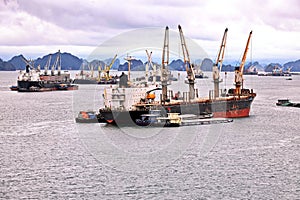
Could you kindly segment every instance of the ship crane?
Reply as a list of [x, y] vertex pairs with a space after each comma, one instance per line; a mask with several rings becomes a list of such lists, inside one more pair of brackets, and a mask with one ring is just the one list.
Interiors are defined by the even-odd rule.
[[105, 67], [104, 72], [105, 72], [105, 76], [106, 80], [109, 80], [110, 76], [109, 78], [109, 72], [117, 57], [117, 54], [116, 54], [109, 65]]
[[132, 56], [128, 56], [128, 54], [126, 58], [124, 58], [128, 63], [128, 81], [130, 84], [130, 77], [131, 63], [132, 60], [134, 60], [136, 59]]
[[189, 87], [189, 99], [191, 100], [195, 98], [195, 91], [194, 87], [195, 81], [195, 76], [193, 67], [191, 63], [190, 64], [190, 59], [188, 51], [185, 40], [183, 33], [183, 32], [180, 25], [178, 25], [178, 27], [180, 35], [182, 49], [184, 58], [184, 62], [187, 74], [188, 81]]
[[156, 79], [156, 66], [153, 64], [152, 59], [152, 50], [149, 54], [148, 50], [145, 50], [147, 55], [148, 61], [148, 65], [147, 63], [146, 68], [145, 72], [146, 70], [146, 74], [145, 76], [147, 82], [148, 80], [148, 76], [150, 66], [151, 67], [153, 71], [153, 81], [155, 85]]
[[61, 62], [60, 49], [57, 54], [56, 60], [55, 61], [51, 68], [51, 75], [54, 76], [54, 73], [57, 65], [58, 72], [58, 75], [62, 74], [61, 73]]
[[90, 63], [88, 63], [88, 69], [90, 70], [91, 74], [91, 78], [93, 78], [94, 74], [94, 66]]
[[252, 35], [252, 31], [250, 31], [249, 35], [244, 52], [240, 66], [235, 68], [235, 84], [236, 88], [235, 89], [235, 93], [236, 95], [240, 95], [242, 94], [243, 82], [243, 75], [244, 67], [248, 50], [249, 48], [250, 40]]
[[222, 64], [224, 56], [226, 43], [227, 37], [228, 28], [226, 28], [224, 32], [222, 40], [219, 51], [216, 61], [213, 67], [213, 74], [214, 92], [214, 96], [215, 98], [219, 97], [219, 83], [223, 82], [222, 81], [222, 78], [220, 81], [220, 73], [222, 69]]
[[47, 75], [48, 75], [48, 69], [50, 65], [51, 61], [51, 53], [46, 64], [44, 67], [44, 74]]
[[26, 73], [30, 73], [28, 72], [32, 69], [34, 69], [34, 61], [32, 60], [27, 60], [27, 59], [22, 57], [22, 59], [26, 64]]
[[162, 56], [162, 62], [161, 75], [162, 93], [162, 97], [161, 102], [164, 104], [167, 100], [167, 92], [168, 78], [168, 74], [167, 69], [166, 69], [169, 63], [169, 30], [168, 26], [166, 26], [165, 31], [164, 42]]

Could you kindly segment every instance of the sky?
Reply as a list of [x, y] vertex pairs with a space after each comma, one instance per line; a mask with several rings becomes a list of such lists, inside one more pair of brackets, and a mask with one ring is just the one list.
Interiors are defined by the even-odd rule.
[[[249, 32], [253, 30], [250, 48], [248, 54], [248, 61], [273, 62], [283, 63], [300, 59], [300, 1], [296, 0], [285, 1], [281, 0], [228, 0], [224, 1], [214, 0], [184, 0], [174, 0], [170, 1], [156, 0], [128, 0], [124, 1], [110, 0], [42, 0], [0, 0], [0, 59], [7, 60], [16, 55], [22, 54], [26, 57], [33, 59], [51, 53], [57, 52], [59, 48], [63, 52], [68, 52], [81, 58], [89, 58], [98, 47], [109, 46], [111, 50], [118, 49], [116, 52], [125, 54], [129, 52], [134, 55], [134, 50], [126, 48], [120, 49], [121, 45], [137, 44], [131, 48], [151, 48], [151, 40], [154, 44], [153, 51], [159, 51], [158, 47], [162, 47], [165, 26], [169, 26], [171, 32], [178, 33], [177, 27], [179, 23], [182, 27], [185, 37], [192, 42], [196, 43], [206, 54], [210, 59], [215, 60], [217, 55], [225, 28], [229, 28], [224, 62], [239, 62], [244, 51]], [[173, 51], [179, 50], [179, 41], [175, 39], [169, 42], [174, 44]], [[157, 31], [153, 35], [159, 33], [161, 37], [150, 36], [153, 30]], [[190, 48], [191, 55], [196, 49]], [[161, 57], [161, 53], [156, 53], [157, 57]], [[149, 41], [140, 43], [144, 39]]]

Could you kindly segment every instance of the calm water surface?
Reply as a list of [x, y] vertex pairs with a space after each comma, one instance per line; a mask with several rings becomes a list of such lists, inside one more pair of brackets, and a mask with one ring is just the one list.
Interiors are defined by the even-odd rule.
[[[300, 143], [299, 108], [275, 107], [278, 98], [288, 98], [295, 102], [300, 102], [300, 76], [292, 76], [293, 80], [285, 80], [285, 77], [269, 77], [245, 76], [246, 86], [253, 88], [257, 95], [253, 103], [250, 118], [236, 119], [231, 123], [225, 124], [171, 128], [152, 128], [125, 127], [119, 128], [97, 124], [76, 124], [74, 118], [79, 110], [97, 110], [102, 103], [103, 86], [81, 85], [78, 91], [70, 91], [35, 93], [20, 93], [9, 91], [8, 87], [16, 83], [17, 72], [0, 72], [0, 199], [300, 199]], [[205, 96], [212, 84], [210, 80], [197, 80], [197, 86], [202, 88], [199, 95]], [[226, 80], [226, 87], [233, 86], [233, 73]], [[174, 89], [185, 89], [186, 85], [175, 83]]]

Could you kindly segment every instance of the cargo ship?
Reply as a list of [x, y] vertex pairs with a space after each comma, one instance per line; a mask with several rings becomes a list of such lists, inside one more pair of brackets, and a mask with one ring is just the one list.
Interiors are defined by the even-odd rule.
[[148, 85], [143, 87], [131, 86], [126, 83], [131, 82], [125, 78], [120, 79], [120, 83], [118, 87], [114, 87], [106, 88], [103, 95], [104, 99], [104, 108], [98, 110], [107, 123], [114, 123], [118, 125], [134, 125], [141, 120], [142, 116], [150, 114], [152, 110], [160, 110], [159, 116], [166, 117], [168, 113], [191, 114], [195, 115], [199, 117], [209, 114], [216, 118], [220, 117], [229, 118], [248, 117], [250, 112], [251, 105], [256, 95], [252, 89], [243, 88], [243, 71], [252, 31], [249, 35], [241, 64], [235, 68], [235, 88], [231, 88], [226, 92], [219, 90], [220, 74], [225, 48], [228, 28], [225, 30], [217, 60], [213, 67], [213, 72], [214, 90], [209, 91], [209, 97], [205, 98], [200, 98], [198, 94], [198, 90], [194, 88], [195, 76], [193, 66], [190, 62], [189, 54], [187, 48], [181, 27], [179, 24], [179, 30], [189, 87], [189, 92], [183, 92], [182, 96], [177, 93], [173, 96], [173, 91], [168, 90], [166, 66], [168, 65], [169, 52], [168, 37], [168, 27], [166, 27], [165, 34], [162, 58], [162, 76], [161, 87], [154, 85]]
[[251, 66], [247, 69], [243, 71], [245, 72], [242, 74], [247, 75], [258, 75], [258, 72], [256, 67], [255, 66]]
[[109, 74], [110, 70], [114, 63], [117, 57], [117, 55], [116, 54], [110, 63], [111, 64], [106, 65], [102, 68], [101, 66], [98, 66], [98, 76], [96, 77], [94, 77], [94, 67], [87, 64], [89, 69], [88, 71], [84, 70], [85, 63], [82, 63], [80, 72], [78, 75], [77, 73], [73, 82], [75, 84], [117, 84], [118, 80], [118, 76], [112, 76]]
[[24, 60], [26, 63], [26, 67], [25, 71], [20, 71], [17, 82], [17, 86], [13, 88], [15, 91], [22, 92], [40, 92], [60, 90], [77, 90], [78, 86], [73, 84], [68, 71], [61, 72], [61, 62], [60, 51], [59, 51], [56, 58], [55, 62], [51, 68], [50, 74], [48, 71], [49, 66], [51, 62], [51, 56], [50, 56], [46, 65], [42, 71], [39, 67], [35, 68], [28, 60]]

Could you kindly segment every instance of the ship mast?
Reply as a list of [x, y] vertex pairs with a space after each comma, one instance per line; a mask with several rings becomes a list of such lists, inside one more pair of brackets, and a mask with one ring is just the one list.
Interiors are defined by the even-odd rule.
[[50, 65], [51, 60], [51, 56], [50, 54], [47, 62], [44, 68], [44, 74], [47, 75], [48, 75], [48, 69]]
[[[147, 49], [145, 50], [147, 55], [148, 61], [147, 65], [146, 63], [146, 67], [145, 72], [146, 70], [145, 77], [146, 81], [148, 81], [148, 77], [149, 69], [151, 66], [153, 70], [152, 61], [152, 57], [151, 59], [152, 53], [152, 51], [149, 53]], [[154, 74], [153, 77], [153, 82], [155, 82], [154, 78]]]
[[219, 96], [219, 83], [223, 82], [220, 79], [220, 73], [222, 68], [222, 64], [224, 56], [226, 43], [227, 37], [228, 28], [226, 28], [224, 32], [224, 33], [220, 47], [217, 59], [213, 67], [213, 73], [214, 91], [214, 98], [220, 97]]
[[93, 78], [94, 72], [94, 66], [90, 63], [89, 62], [88, 67], [91, 72], [91, 78]]
[[188, 51], [185, 40], [183, 33], [183, 32], [180, 25], [178, 25], [178, 27], [180, 35], [182, 49], [184, 58], [184, 62], [187, 74], [188, 81], [189, 87], [189, 99], [191, 100], [195, 98], [195, 91], [194, 87], [195, 81], [195, 76], [193, 67], [190, 62], [190, 59]]
[[128, 56], [128, 54], [126, 58], [123, 59], [127, 60], [128, 64], [128, 82], [130, 82], [130, 74], [131, 60], [135, 60], [134, 59], [132, 56]]
[[[164, 103], [166, 102], [167, 98], [167, 89], [168, 75], [166, 67], [168, 66], [169, 62], [169, 30], [168, 26], [166, 26], [165, 31], [164, 42], [162, 56], [162, 62], [161, 75], [162, 93], [162, 98], [161, 102]], [[156, 76], [156, 74], [153, 75]]]
[[58, 60], [59, 58], [58, 67], [58, 75], [62, 74], [61, 73], [61, 60], [60, 49], [58, 52]]
[[27, 60], [27, 59], [22, 57], [22, 59], [26, 64], [26, 73], [29, 73], [30, 69], [34, 69], [34, 63], [33, 62], [35, 61], [31, 60]]
[[240, 95], [242, 94], [243, 82], [243, 75], [244, 67], [248, 50], [249, 48], [250, 40], [252, 35], [252, 31], [250, 31], [249, 35], [244, 52], [242, 60], [240, 66], [235, 68], [235, 86], [236, 86], [235, 90], [235, 94]]

